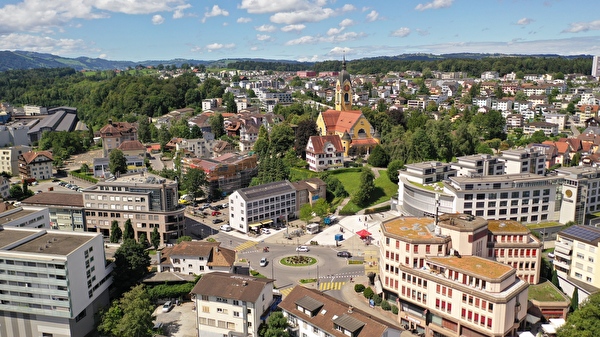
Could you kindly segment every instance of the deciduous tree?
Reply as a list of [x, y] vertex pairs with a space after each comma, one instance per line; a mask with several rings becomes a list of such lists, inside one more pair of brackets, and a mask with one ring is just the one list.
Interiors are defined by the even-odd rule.
[[127, 171], [127, 162], [125, 157], [122, 151], [118, 149], [114, 149], [110, 152], [109, 157], [109, 171], [114, 175], [115, 175], [128, 172]]
[[589, 296], [579, 309], [575, 311], [568, 316], [565, 324], [557, 330], [557, 337], [593, 337], [600, 336], [600, 309], [600, 293], [596, 293]]
[[121, 228], [120, 228], [117, 220], [113, 220], [111, 223], [110, 235], [109, 239], [111, 243], [118, 243], [121, 239], [123, 234]]
[[194, 199], [203, 197], [205, 193], [203, 188], [208, 185], [207, 177], [204, 171], [200, 169], [188, 169], [182, 180], [182, 188], [186, 190], [188, 194], [192, 195]]
[[124, 224], [123, 239], [125, 241], [130, 239], [133, 240], [135, 235], [132, 225], [131, 219], [127, 219]]

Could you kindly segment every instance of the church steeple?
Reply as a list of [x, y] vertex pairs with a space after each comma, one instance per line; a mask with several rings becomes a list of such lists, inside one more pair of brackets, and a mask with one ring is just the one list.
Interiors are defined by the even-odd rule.
[[344, 54], [342, 64], [342, 70], [339, 74], [336, 84], [335, 105], [335, 109], [339, 111], [343, 111], [352, 110], [352, 99], [353, 94], [352, 89], [352, 84], [350, 76], [346, 69], [345, 52]]

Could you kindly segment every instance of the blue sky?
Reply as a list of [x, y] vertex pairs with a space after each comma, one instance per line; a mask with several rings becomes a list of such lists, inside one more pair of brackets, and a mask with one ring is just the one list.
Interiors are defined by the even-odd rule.
[[166, 60], [177, 58], [212, 60], [227, 58], [259, 58], [307, 61], [339, 60], [345, 51], [347, 59], [415, 53], [437, 54], [465, 52], [481, 53], [558, 54], [563, 55], [600, 54], [600, 6], [597, 0], [398, 0], [220, 0], [0, 0], [0, 49], [36, 51], [70, 57], [84, 56], [127, 61]]

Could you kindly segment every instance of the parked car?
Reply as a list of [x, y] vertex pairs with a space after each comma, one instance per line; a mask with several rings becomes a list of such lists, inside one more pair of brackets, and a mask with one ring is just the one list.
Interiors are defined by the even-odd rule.
[[223, 209], [226, 209], [228, 207], [228, 203], [225, 203], [221, 205], [222, 210]]
[[306, 246], [298, 246], [296, 249], [297, 252], [308, 252], [309, 250], [310, 249]]
[[225, 224], [227, 225], [222, 225], [220, 226], [220, 230], [225, 231], [227, 232], [232, 230], [233, 228], [229, 225]]
[[265, 267], [268, 263], [268, 261], [266, 257], [262, 257], [264, 258], [261, 258], [260, 263], [259, 262], [260, 267]]
[[213, 224], [215, 224], [223, 222], [223, 220], [218, 218], [212, 220]]
[[352, 256], [350, 252], [346, 251], [341, 251], [337, 253], [337, 255], [338, 257], [351, 258]]
[[217, 211], [213, 211], [211, 214], [212, 216], [216, 216], [221, 215], [221, 212]]
[[172, 302], [173, 301], [168, 301], [163, 305], [162, 310], [162, 312], [169, 312], [174, 306]]
[[270, 230], [266, 228], [261, 228], [260, 232], [262, 233], [260, 234], [270, 234]]

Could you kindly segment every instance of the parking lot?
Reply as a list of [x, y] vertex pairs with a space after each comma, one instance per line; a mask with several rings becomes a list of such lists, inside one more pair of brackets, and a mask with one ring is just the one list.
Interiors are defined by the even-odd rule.
[[196, 337], [197, 335], [195, 310], [193, 301], [182, 302], [179, 306], [174, 305], [169, 312], [163, 312], [163, 305], [158, 306], [154, 311], [155, 321], [157, 323], [162, 323], [163, 335], [173, 337]]

